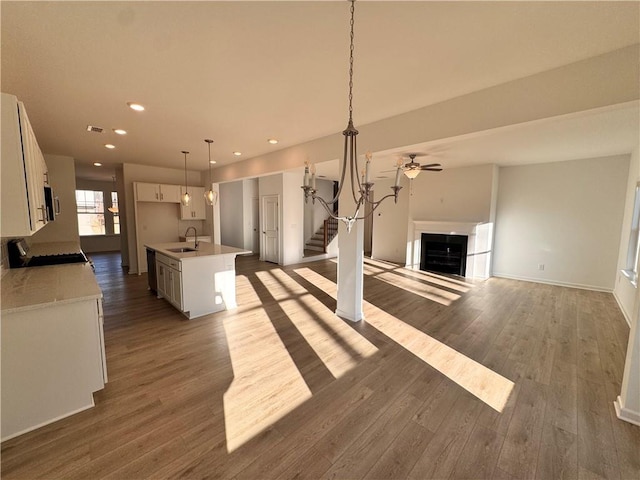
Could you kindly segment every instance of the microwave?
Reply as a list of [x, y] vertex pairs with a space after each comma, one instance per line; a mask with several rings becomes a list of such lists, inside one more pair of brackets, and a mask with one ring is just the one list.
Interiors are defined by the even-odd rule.
[[60, 208], [60, 202], [58, 196], [55, 196], [53, 191], [50, 186], [44, 186], [44, 193], [46, 212], [48, 221], [54, 221], [56, 216], [61, 213]]

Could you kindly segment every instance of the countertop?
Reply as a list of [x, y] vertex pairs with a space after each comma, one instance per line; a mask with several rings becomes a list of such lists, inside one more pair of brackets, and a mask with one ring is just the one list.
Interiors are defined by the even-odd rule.
[[145, 245], [146, 248], [156, 251], [156, 252], [177, 260], [181, 260], [201, 257], [232, 254], [236, 255], [243, 254], [251, 254], [251, 251], [229, 246], [204, 242], [199, 242], [198, 250], [189, 252], [172, 252], [167, 249], [180, 248], [193, 248], [193, 242], [173, 242], [167, 243]]
[[42, 308], [55, 303], [67, 303], [102, 298], [102, 293], [99, 287], [90, 263], [86, 263], [10, 269], [2, 276], [1, 287], [1, 308], [2, 314], [25, 310]]

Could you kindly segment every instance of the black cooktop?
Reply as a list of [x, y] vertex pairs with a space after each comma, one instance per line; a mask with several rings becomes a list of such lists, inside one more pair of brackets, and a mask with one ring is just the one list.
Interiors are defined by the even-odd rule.
[[10, 268], [18, 268], [56, 265], [76, 263], [87, 263], [88, 259], [82, 252], [74, 253], [65, 253], [49, 255], [33, 256], [29, 256], [29, 245], [22, 239], [9, 240], [7, 245]]
[[45, 266], [54, 265], [74, 263], [86, 263], [88, 260], [86, 256], [82, 253], [70, 253], [66, 254], [47, 255], [31, 257], [26, 263], [25, 267]]

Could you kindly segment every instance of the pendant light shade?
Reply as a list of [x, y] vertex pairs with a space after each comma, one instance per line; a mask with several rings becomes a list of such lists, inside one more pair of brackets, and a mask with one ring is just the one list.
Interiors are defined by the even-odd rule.
[[[118, 215], [119, 213], [119, 209], [117, 203], [114, 206], [112, 203], [112, 206], [108, 207], [107, 210], [115, 215]], [[117, 192], [116, 187], [116, 178], [117, 177], [113, 176], [113, 187], [112, 191], [115, 192]]]
[[191, 200], [191, 196], [188, 192], [187, 170], [187, 157], [188, 151], [181, 151], [184, 155], [185, 175], [185, 192], [181, 197], [181, 201], [182, 205], [187, 206], [189, 205]]
[[208, 139], [203, 140], [208, 144], [208, 155], [209, 161], [208, 165], [209, 169], [208, 182], [208, 190], [204, 194], [205, 199], [206, 203], [210, 206], [214, 205], [217, 200], [217, 192], [212, 191], [211, 174], [211, 165], [216, 162], [211, 160], [211, 144], [214, 140]]

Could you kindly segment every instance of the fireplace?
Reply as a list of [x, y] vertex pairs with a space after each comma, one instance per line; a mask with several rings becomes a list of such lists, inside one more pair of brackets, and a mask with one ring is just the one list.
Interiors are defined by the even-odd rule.
[[467, 250], [468, 236], [464, 235], [434, 234], [428, 233], [422, 233], [421, 237], [420, 262], [420, 269], [426, 271], [433, 271], [443, 273], [454, 274], [464, 276], [466, 271]]

